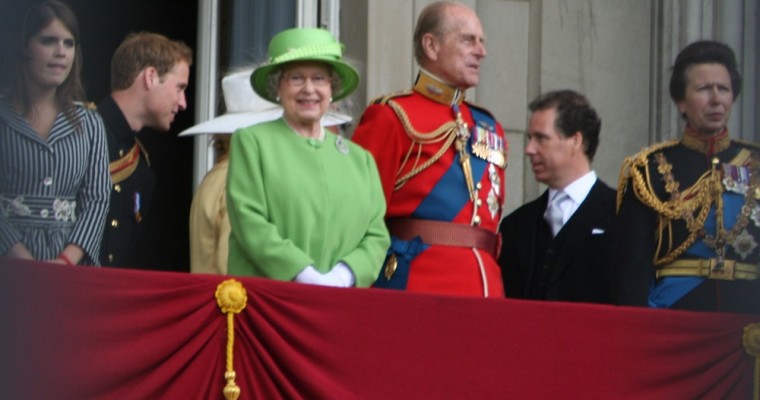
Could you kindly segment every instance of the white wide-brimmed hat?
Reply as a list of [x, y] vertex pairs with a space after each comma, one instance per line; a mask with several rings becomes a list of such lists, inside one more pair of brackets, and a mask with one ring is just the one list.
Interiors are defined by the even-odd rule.
[[[231, 134], [237, 129], [280, 118], [283, 112], [282, 107], [268, 102], [255, 93], [250, 84], [250, 79], [253, 69], [248, 69], [223, 77], [222, 82], [222, 88], [227, 112], [220, 116], [193, 126], [180, 132], [179, 136], [186, 136], [202, 134]], [[332, 111], [328, 111], [322, 119], [322, 126], [331, 126], [344, 124], [352, 121], [352, 116]]]

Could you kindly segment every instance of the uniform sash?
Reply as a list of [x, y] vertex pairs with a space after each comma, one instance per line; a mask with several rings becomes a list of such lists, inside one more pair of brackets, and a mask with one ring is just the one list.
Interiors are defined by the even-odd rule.
[[[464, 173], [459, 162], [461, 156], [457, 153], [453, 161], [446, 172], [410, 216], [414, 218], [450, 222], [456, 217], [470, 200]], [[409, 241], [403, 241], [391, 235], [391, 246], [388, 251], [387, 256], [378, 278], [373, 286], [383, 288], [402, 290], [406, 288], [410, 271], [410, 265], [414, 258], [426, 250], [430, 246], [420, 242], [419, 237]], [[487, 161], [473, 155], [471, 140], [465, 149], [469, 155], [473, 178], [477, 183], [481, 179], [488, 165]], [[495, 119], [490, 115], [476, 108], [470, 107], [474, 123], [471, 129], [471, 136], [478, 126], [488, 126], [491, 131], [496, 131]], [[385, 271], [392, 255], [397, 266], [390, 280], [385, 277]]]

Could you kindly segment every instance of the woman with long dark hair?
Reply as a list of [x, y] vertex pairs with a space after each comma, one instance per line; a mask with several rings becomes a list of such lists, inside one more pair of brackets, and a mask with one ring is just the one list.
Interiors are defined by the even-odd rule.
[[84, 106], [84, 91], [80, 78], [82, 63], [78, 22], [72, 10], [65, 4], [56, 0], [49, 0], [32, 7], [26, 15], [22, 27], [14, 39], [10, 72], [13, 76], [2, 88], [0, 96], [0, 256], [43, 260], [70, 265], [96, 265], [109, 196], [109, 176], [103, 124], [99, 115]]

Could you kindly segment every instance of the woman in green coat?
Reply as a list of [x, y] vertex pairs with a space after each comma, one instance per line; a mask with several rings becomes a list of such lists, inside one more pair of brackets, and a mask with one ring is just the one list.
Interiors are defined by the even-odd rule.
[[228, 267], [229, 274], [255, 276], [337, 287], [369, 287], [377, 276], [390, 242], [384, 222], [385, 202], [375, 162], [370, 154], [346, 139], [324, 129], [321, 122], [331, 103], [347, 96], [359, 85], [358, 73], [342, 59], [342, 47], [327, 30], [308, 28], [297, 28], [284, 31], [275, 36], [269, 44], [270, 62], [254, 70], [250, 80], [254, 91], [265, 99], [280, 104], [284, 110], [282, 118], [238, 130], [232, 139], [227, 190], [228, 210], [232, 228], [230, 237]]

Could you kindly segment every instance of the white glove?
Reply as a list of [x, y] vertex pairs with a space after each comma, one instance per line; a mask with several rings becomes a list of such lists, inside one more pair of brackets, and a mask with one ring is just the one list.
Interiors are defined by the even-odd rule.
[[316, 270], [312, 265], [309, 265], [303, 270], [295, 277], [294, 281], [300, 283], [322, 285], [323, 275]]
[[334, 266], [325, 276], [336, 282], [338, 287], [351, 287], [355, 284], [355, 279], [354, 275], [352, 271], [348, 265], [341, 261]]
[[335, 265], [331, 271], [325, 274], [321, 274], [311, 265], [308, 266], [295, 277], [294, 281], [299, 283], [312, 284], [333, 287], [349, 287], [353, 286], [355, 281], [354, 276], [350, 268], [344, 262], [340, 262]]

